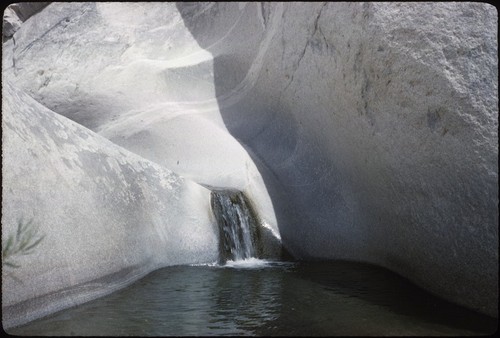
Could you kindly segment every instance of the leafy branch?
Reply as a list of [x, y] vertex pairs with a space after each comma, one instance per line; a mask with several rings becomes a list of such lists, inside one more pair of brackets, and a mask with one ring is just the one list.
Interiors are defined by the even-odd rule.
[[[13, 234], [9, 234], [6, 240], [2, 242], [2, 266], [13, 268], [18, 268], [21, 266], [15, 263], [15, 259], [19, 256], [32, 254], [34, 249], [38, 246], [45, 236], [39, 234], [38, 228], [33, 226], [33, 219], [25, 223], [21, 220], [18, 223], [17, 231]], [[11, 274], [13, 278], [19, 281], [16, 277]]]

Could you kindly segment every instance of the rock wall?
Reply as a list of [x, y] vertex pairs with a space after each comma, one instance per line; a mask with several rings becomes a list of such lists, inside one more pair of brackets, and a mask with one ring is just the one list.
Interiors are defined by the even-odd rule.
[[[215, 262], [218, 257], [218, 230], [209, 206], [210, 191], [192, 180], [207, 186], [231, 187], [243, 190], [252, 198], [261, 218], [268, 246], [275, 246], [279, 235], [272, 205], [260, 174], [247, 152], [227, 131], [220, 117], [210, 72], [212, 65], [211, 56], [199, 48], [187, 29], [173, 3], [148, 4], [144, 17], [135, 15], [144, 5], [137, 3], [53, 3], [25, 22], [3, 46], [4, 123], [3, 159], [4, 181], [2, 219], [4, 238], [14, 231], [19, 221], [32, 219], [46, 236], [36, 255], [21, 257], [21, 270], [15, 269], [15, 276], [30, 283], [21, 284], [9, 276], [3, 288], [3, 325], [9, 327], [94, 298], [124, 286], [156, 268], [167, 265]], [[198, 82], [196, 76], [207, 77], [198, 88], [190, 85]], [[194, 98], [204, 101], [198, 105]]]
[[15, 326], [73, 305], [107, 294], [136, 280], [153, 270], [166, 265], [211, 262], [217, 261], [218, 232], [210, 210], [210, 191], [162, 167], [125, 150], [85, 128], [45, 108], [27, 95], [12, 87], [8, 81], [3, 83], [2, 136], [3, 155], [2, 162], [2, 240], [16, 233], [18, 223], [32, 220], [33, 224], [45, 237], [30, 255], [15, 255], [14, 261], [18, 268], [4, 266], [2, 270], [2, 322], [4, 328]]
[[[498, 116], [497, 11], [488, 4], [354, 3], [247, 4], [242, 10], [238, 23], [228, 36], [230, 25], [219, 27], [222, 18], [234, 17], [235, 5], [216, 5], [209, 10], [194, 4], [178, 4], [187, 26], [200, 45], [214, 55], [215, 86], [225, 125], [279, 181], [279, 188], [297, 213], [292, 215], [279, 206], [281, 196], [271, 194], [284, 244], [296, 256], [304, 259], [329, 258], [368, 261], [390, 268], [440, 296], [491, 315], [497, 315], [498, 275]], [[242, 72], [247, 74], [235, 88], [250, 88], [238, 99], [224, 106], [229, 79]], [[246, 43], [249, 32], [263, 35], [259, 48]]]
[[4, 43], [3, 69], [6, 77], [15, 79], [16, 85], [46, 107], [86, 127], [117, 144], [143, 157], [168, 168], [185, 177], [208, 186], [235, 188], [244, 191], [253, 199], [266, 226], [279, 236], [273, 208], [267, 189], [256, 166], [241, 144], [229, 134], [221, 118], [215, 93], [212, 56], [200, 47], [184, 24], [183, 20], [174, 3], [52, 3], [41, 12], [27, 21], [17, 33], [14, 39]]
[[390, 268], [441, 297], [493, 316], [498, 316], [498, 100], [497, 13], [494, 7], [481, 3], [328, 3], [80, 3], [53, 3], [24, 23], [12, 39], [4, 43], [3, 75], [43, 105], [102, 135], [114, 143], [198, 183], [242, 190], [250, 197], [269, 228], [280, 237], [288, 250], [299, 259], [343, 259], [369, 262]]

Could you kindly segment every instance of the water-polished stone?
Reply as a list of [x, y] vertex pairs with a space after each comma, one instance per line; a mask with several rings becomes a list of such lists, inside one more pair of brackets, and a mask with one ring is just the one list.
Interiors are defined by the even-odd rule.
[[40, 103], [142, 157], [200, 183], [243, 190], [254, 203], [265, 224], [295, 257], [303, 259], [345, 259], [371, 262], [392, 269], [441, 297], [493, 316], [498, 314], [498, 95], [497, 10], [486, 3], [325, 3], [53, 3], [26, 21], [4, 45], [3, 76]]

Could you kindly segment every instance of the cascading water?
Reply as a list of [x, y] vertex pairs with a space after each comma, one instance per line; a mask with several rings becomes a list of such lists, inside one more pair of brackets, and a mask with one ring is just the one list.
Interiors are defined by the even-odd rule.
[[242, 260], [254, 257], [259, 258], [259, 238], [260, 236], [257, 217], [255, 213], [246, 199], [242, 192], [234, 190], [213, 190], [211, 194], [211, 203], [212, 209], [219, 226], [220, 239], [219, 244], [219, 264], [224, 264], [229, 260], [233, 261]]

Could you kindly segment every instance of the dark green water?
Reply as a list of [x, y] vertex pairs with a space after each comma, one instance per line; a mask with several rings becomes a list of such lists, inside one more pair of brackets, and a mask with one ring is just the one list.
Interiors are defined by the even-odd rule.
[[454, 336], [492, 334], [497, 329], [497, 320], [458, 307], [430, 295], [389, 271], [368, 265], [342, 262], [316, 263], [278, 263], [258, 261], [244, 266], [225, 267], [211, 266], [178, 266], [165, 268], [154, 272], [127, 288], [105, 297], [10, 330], [7, 333], [18, 335], [111, 335], [115, 336], [136, 335], [140, 336], [227, 335], [287, 336], [296, 335], [308, 336], [325, 335], [447, 335]]

